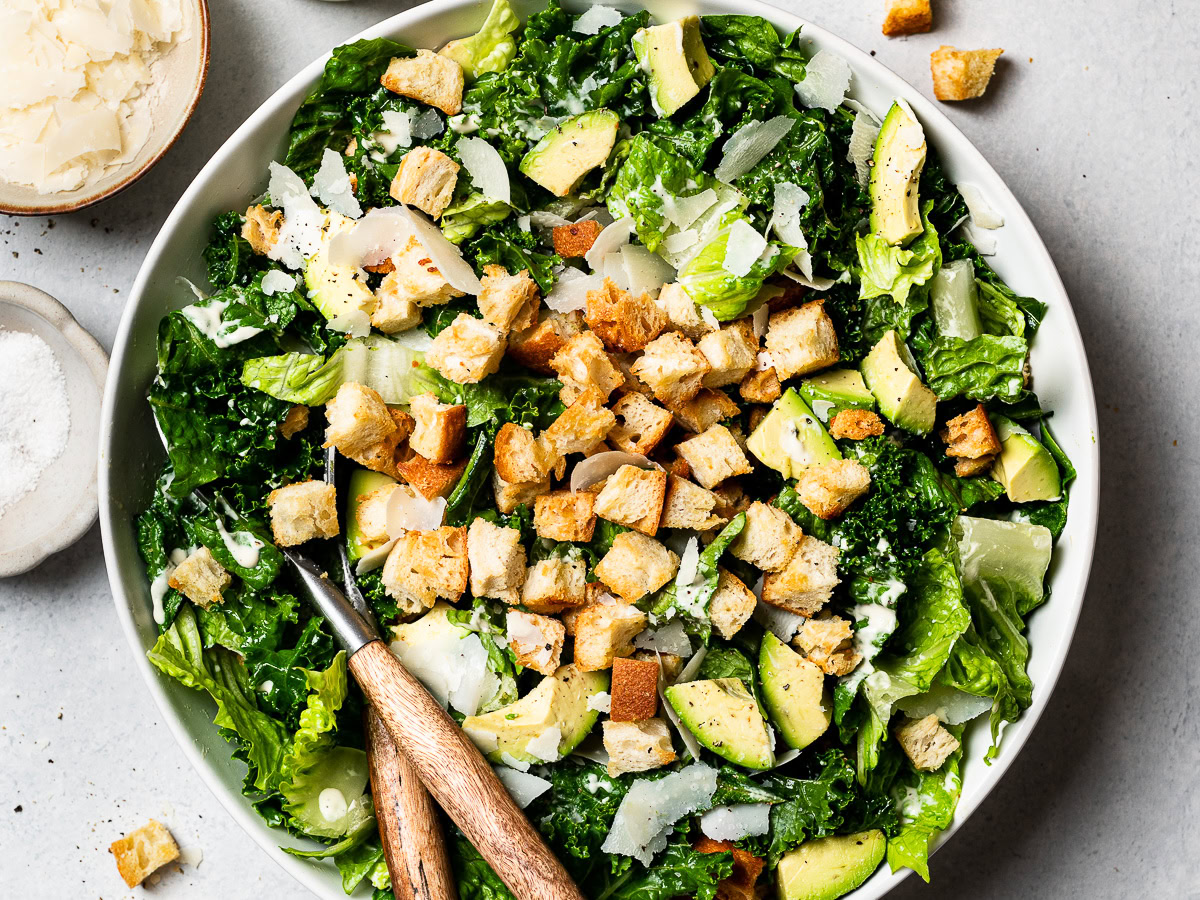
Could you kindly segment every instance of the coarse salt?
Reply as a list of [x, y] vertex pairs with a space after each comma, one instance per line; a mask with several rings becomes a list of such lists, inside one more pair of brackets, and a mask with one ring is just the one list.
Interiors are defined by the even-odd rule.
[[51, 348], [38, 336], [27, 333], [0, 330], [0, 516], [4, 515], [9, 507], [35, 487], [41, 475], [63, 452], [69, 435], [70, 411], [63, 372]]

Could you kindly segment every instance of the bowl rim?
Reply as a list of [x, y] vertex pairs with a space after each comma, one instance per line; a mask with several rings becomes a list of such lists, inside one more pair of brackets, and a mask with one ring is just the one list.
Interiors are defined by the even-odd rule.
[[[1071, 356], [1079, 363], [1077, 400], [1093, 440], [1084, 445], [1085, 462], [1076, 450], [1073, 460], [1080, 474], [1072, 484], [1074, 545], [1082, 574], [1076, 584], [1055, 585], [1054, 600], [1064, 619], [1050, 665], [1038, 684], [1032, 704], [1007, 731], [1002, 753], [985, 771], [974, 767], [963, 777], [963, 790], [952, 824], [934, 840], [931, 856], [956, 833], [1000, 782], [1025, 745], [1047, 707], [1063, 669], [1078, 622], [1091, 571], [1098, 526], [1099, 472], [1099, 441], [1098, 414], [1086, 351], [1070, 299], [1049, 251], [1022, 204], [977, 147], [935, 103], [876, 58], [818, 24], [760, 0], [708, 0], [731, 14], [758, 15], [786, 33], [802, 27], [805, 38], [816, 37], [820, 48], [833, 50], [847, 60], [855, 72], [866, 71], [894, 96], [906, 99], [923, 122], [937, 124], [943, 156], [969, 156], [971, 168], [993, 178], [1011, 226], [1027, 235], [1038, 264], [1048, 273], [1044, 298], [1064, 314], [1056, 335], [1068, 341]], [[106, 387], [101, 424], [100, 459], [100, 517], [105, 559], [117, 613], [137, 661], [137, 665], [176, 740], [216, 799], [261, 848], [298, 882], [318, 896], [339, 897], [343, 894], [326, 893], [309, 864], [280, 850], [281, 831], [266, 828], [241, 795], [227, 790], [204, 764], [204, 754], [168, 700], [166, 683], [146, 658], [117, 562], [114, 528], [124, 510], [111, 502], [106, 457], [113, 438], [112, 411], [120, 384], [114, 377]], [[143, 261], [119, 326], [112, 355], [118, 371], [128, 350], [133, 323], [145, 299], [146, 287], [179, 221], [231, 155], [282, 107], [297, 104], [320, 74], [333, 48], [292, 76], [256, 109], [228, 138], [195, 177], [168, 216]], [[389, 17], [341, 41], [339, 45], [377, 37], [396, 37], [411, 28], [480, 6], [478, 0], [433, 0]], [[877, 900], [908, 878], [912, 869], [891, 872], [883, 865], [853, 894], [860, 900]], [[637, 0], [613, 5], [652, 9], [659, 0]], [[973, 771], [987, 772], [969, 796], [966, 787]]]
[[[126, 175], [123, 179], [101, 192], [84, 196], [78, 200], [64, 203], [8, 204], [0, 201], [0, 214], [27, 217], [68, 214], [88, 208], [117, 195], [137, 182], [162, 160], [173, 147], [191, 121], [205, 89], [211, 60], [211, 27], [208, 0], [194, 0], [197, 8], [201, 45], [199, 77], [194, 90], [186, 105], [182, 119], [174, 132], [155, 154], [149, 157], [137, 168]], [[46, 198], [54, 198], [53, 193]]]

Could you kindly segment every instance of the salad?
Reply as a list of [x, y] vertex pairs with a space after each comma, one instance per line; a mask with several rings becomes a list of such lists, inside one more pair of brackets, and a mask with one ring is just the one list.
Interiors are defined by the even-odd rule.
[[[433, 52], [378, 38], [338, 47], [294, 116], [283, 158], [269, 163], [267, 193], [217, 218], [203, 255], [209, 283], [160, 323], [157, 376], [147, 394], [169, 456], [137, 528], [160, 634], [148, 657], [161, 672], [213, 697], [217, 726], [246, 770], [243, 793], [268, 823], [314, 842], [292, 853], [336, 864], [346, 891], [390, 892], [364, 761], [363, 702], [323, 620], [304, 603], [279, 547], [298, 546], [334, 571], [344, 541], [362, 590], [396, 653], [471, 737], [590, 898], [836, 897], [857, 887], [883, 862], [928, 876], [928, 848], [955, 813], [968, 723], [990, 719], [989, 762], [1031, 698], [1025, 619], [1048, 597], [1044, 580], [1065, 521], [1073, 469], [1046, 424], [1027, 361], [1046, 306], [1009, 288], [987, 260], [998, 218], [975, 187], [952, 184], [905, 101], [874, 111], [848, 97], [850, 66], [753, 16], [719, 15], [665, 22], [596, 5], [575, 17], [553, 2], [522, 24], [505, 0], [496, 0], [480, 32]], [[446, 836], [462, 897], [509, 896], [478, 852], [450, 825]], [[356, 467], [342, 496], [323, 480], [325, 447], [333, 447]]]

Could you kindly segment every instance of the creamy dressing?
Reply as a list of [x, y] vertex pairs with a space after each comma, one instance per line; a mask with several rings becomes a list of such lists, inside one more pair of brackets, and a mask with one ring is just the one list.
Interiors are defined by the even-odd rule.
[[150, 590], [152, 603], [152, 613], [155, 623], [161, 625], [165, 623], [165, 611], [163, 605], [163, 600], [169, 587], [168, 581], [178, 565], [187, 558], [188, 552], [176, 547], [170, 553], [167, 566], [151, 582]]
[[836, 404], [825, 400], [813, 400], [811, 407], [814, 413], [823, 423], [828, 422], [829, 418], [829, 414]]
[[217, 516], [216, 525], [225, 546], [228, 551], [238, 565], [246, 569], [251, 569], [258, 565], [260, 555], [260, 550], [266, 544], [249, 532], [239, 531], [231, 533], [227, 531], [221, 518]]
[[869, 660], [876, 655], [884, 640], [894, 632], [897, 624], [897, 615], [894, 610], [882, 605], [873, 604], [858, 604], [851, 610], [856, 622], [861, 624], [854, 634], [855, 650], [865, 659]]
[[323, 818], [330, 822], [336, 822], [344, 818], [350, 808], [341, 790], [330, 787], [321, 791], [318, 797], [318, 808]]
[[183, 308], [180, 313], [219, 348], [223, 349], [246, 340], [262, 332], [260, 328], [244, 325], [231, 328], [222, 320], [222, 316], [229, 304], [224, 301], [213, 301], [204, 306], [193, 304]]

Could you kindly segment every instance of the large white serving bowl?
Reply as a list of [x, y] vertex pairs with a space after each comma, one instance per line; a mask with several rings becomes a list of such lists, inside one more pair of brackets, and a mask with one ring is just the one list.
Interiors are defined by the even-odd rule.
[[[100, 516], [106, 561], [117, 611], [145, 679], [180, 747], [233, 818], [276, 861], [321, 899], [344, 897], [336, 870], [328, 864], [310, 863], [281, 852], [278, 846], [304, 843], [266, 825], [240, 794], [244, 766], [230, 758], [230, 749], [211, 724], [215, 708], [203, 696], [156, 672], [144, 656], [156, 637], [148, 585], [136, 544], [134, 518], [148, 501], [163, 456], [144, 395], [155, 373], [155, 340], [160, 317], [193, 298], [176, 280], [181, 275], [204, 284], [202, 256], [213, 216], [228, 209], [241, 209], [266, 187], [268, 160], [282, 159], [286, 132], [294, 110], [321, 72], [325, 58], [312, 62], [264, 103], [213, 156], [176, 205], [151, 248], [137, 278], [116, 339], [104, 401], [99, 457]], [[1032, 365], [1039, 397], [1054, 414], [1053, 430], [1080, 473], [1071, 490], [1070, 520], [1056, 550], [1050, 576], [1052, 598], [1031, 616], [1028, 635], [1032, 649], [1029, 671], [1035, 685], [1034, 702], [1019, 722], [1006, 729], [1000, 756], [990, 767], [982, 761], [990, 741], [985, 722], [976, 722], [967, 733], [962, 797], [954, 823], [940, 841], [953, 834], [994, 788], [1028, 738], [1046, 705], [1064, 662], [1083, 602], [1097, 527], [1099, 466], [1095, 401], [1084, 348], [1068, 297], [1044, 244], [1018, 201], [983, 156], [933, 104], [875, 59], [818, 26], [756, 0], [651, 0], [646, 4], [660, 21], [688, 14], [736, 13], [763, 16], [785, 32], [803, 26], [804, 41], [815, 49], [830, 49], [848, 60], [855, 74], [850, 95], [882, 114], [895, 97], [905, 97], [915, 111], [953, 180], [976, 184], [1007, 223], [994, 233], [999, 247], [993, 265], [1017, 292], [1044, 300], [1050, 309], [1034, 343]], [[357, 38], [392, 37], [412, 46], [434, 48], [477, 29], [489, 5], [478, 0], [434, 0], [363, 31]], [[908, 871], [892, 875], [884, 866], [853, 895], [858, 900], [881, 897], [902, 880]], [[522, 18], [541, 7], [537, 0], [516, 0]], [[640, 7], [623, 2], [614, 4], [632, 10]]]

